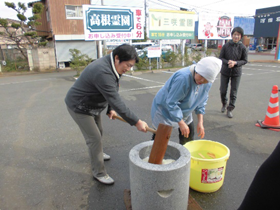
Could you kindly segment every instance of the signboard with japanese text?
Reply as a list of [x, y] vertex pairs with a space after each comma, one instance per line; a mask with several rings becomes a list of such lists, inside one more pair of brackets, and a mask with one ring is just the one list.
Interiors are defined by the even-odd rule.
[[198, 33], [198, 39], [216, 39], [214, 40], [221, 39], [231, 39], [231, 32], [233, 28], [234, 24], [234, 16], [222, 15], [205, 13], [199, 14]]
[[145, 13], [143, 8], [116, 7], [103, 6], [83, 5], [85, 40], [88, 41], [96, 40], [125, 39], [129, 40], [136, 39], [144, 39], [144, 23]]
[[152, 39], [194, 39], [194, 33], [195, 13], [193, 12], [181, 11], [165, 10], [149, 9], [149, 38]]
[[158, 47], [152, 46], [153, 47], [148, 47], [148, 58], [153, 58], [162, 56], [161, 55], [161, 49], [158, 45]]
[[277, 7], [273, 7], [258, 9], [256, 10], [255, 21], [254, 32], [254, 36], [255, 38], [266, 37], [277, 37], [278, 35], [278, 29], [280, 21], [280, 6], [275, 6]]

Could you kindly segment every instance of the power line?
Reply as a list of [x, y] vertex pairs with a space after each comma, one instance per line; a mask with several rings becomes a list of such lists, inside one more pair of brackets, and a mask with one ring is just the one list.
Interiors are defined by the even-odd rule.
[[170, 5], [174, 7], [179, 7], [180, 9], [180, 7], [173, 4], [168, 3], [161, 0], [158, 0], [158, 1], [163, 3], [166, 4]]
[[[163, 6], [168, 8], [169, 10], [170, 8], [170, 6], [167, 6], [161, 3], [159, 3], [163, 1], [157, 0], [160, 2], [153, 1], [154, 0], [149, 0], [149, 2], [152, 2], [158, 5], [159, 4]], [[179, 6], [173, 5], [169, 3], [163, 2], [163, 3], [170, 5], [177, 8], [181, 8]]]
[[[187, 4], [188, 5], [190, 9], [189, 9], [190, 11], [195, 10], [196, 13], [202, 12], [210, 13], [211, 12], [217, 13], [230, 14], [237, 15], [237, 13], [232, 13], [216, 10], [206, 9], [202, 8], [206, 5], [202, 6], [198, 6], [189, 4]], [[181, 4], [185, 6], [183, 6], [173, 5], [177, 7], [185, 7], [186, 9], [186, 3], [184, 2], [183, 2], [176, 0], [176, 2]], [[248, 15], [250, 14], [246, 15], [242, 14], [241, 16], [244, 17], [253, 17], [253, 15]], [[197, 9], [200, 9], [203, 10], [198, 12]], [[161, 0], [159, 0], [162, 2], [165, 2]], [[170, 4], [169, 2], [168, 4]]]
[[207, 4], [202, 6], [203, 7], [210, 5], [212, 5], [226, 0], [221, 0], [219, 1]]

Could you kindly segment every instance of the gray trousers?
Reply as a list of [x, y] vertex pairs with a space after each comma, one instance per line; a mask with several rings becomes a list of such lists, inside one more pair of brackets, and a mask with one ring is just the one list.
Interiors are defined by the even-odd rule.
[[107, 173], [104, 165], [103, 152], [103, 148], [101, 140], [103, 131], [101, 123], [101, 116], [99, 115], [95, 116], [91, 116], [83, 114], [76, 113], [72, 111], [69, 107], [67, 107], [68, 111], [73, 119], [77, 124], [79, 127], [83, 135], [85, 140], [88, 147], [89, 154], [91, 163], [92, 171], [94, 177], [101, 177], [106, 175]]
[[241, 78], [241, 76], [237, 77], [233, 77], [225, 76], [221, 74], [220, 89], [220, 91], [221, 101], [223, 105], [227, 104], [228, 100], [227, 96], [227, 92], [229, 81], [230, 79], [231, 81], [230, 98], [229, 104], [227, 108], [230, 112], [231, 111], [235, 108], [235, 104], [237, 96], [237, 94]]

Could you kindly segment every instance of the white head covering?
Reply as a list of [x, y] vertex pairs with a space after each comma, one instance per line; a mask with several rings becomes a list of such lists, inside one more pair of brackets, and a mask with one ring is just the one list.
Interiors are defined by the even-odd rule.
[[215, 57], [206, 57], [202, 59], [197, 63], [195, 70], [196, 72], [205, 78], [208, 82], [213, 83], [216, 77], [220, 71], [221, 70], [222, 62], [221, 60]]

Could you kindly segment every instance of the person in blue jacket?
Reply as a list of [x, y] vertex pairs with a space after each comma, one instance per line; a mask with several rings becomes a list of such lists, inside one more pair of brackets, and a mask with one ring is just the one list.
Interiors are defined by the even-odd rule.
[[151, 111], [152, 122], [154, 127], [158, 127], [159, 123], [166, 124], [179, 129], [179, 143], [183, 145], [187, 142], [194, 139], [194, 129], [192, 113], [194, 110], [198, 118], [197, 131], [199, 138], [204, 138], [205, 133], [203, 123], [203, 116], [205, 113], [205, 107], [207, 103], [209, 91], [216, 77], [221, 70], [222, 62], [221, 60], [215, 57], [205, 57], [197, 63], [185, 68], [180, 69], [172, 75], [161, 89], [157, 93], [153, 100]]

